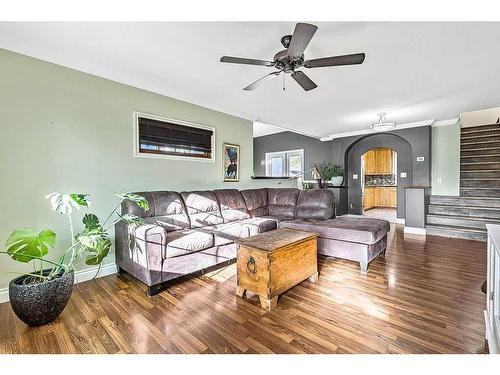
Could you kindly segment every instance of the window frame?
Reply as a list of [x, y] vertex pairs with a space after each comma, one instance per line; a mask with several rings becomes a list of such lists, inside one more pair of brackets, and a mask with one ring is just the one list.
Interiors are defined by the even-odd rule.
[[[156, 159], [178, 160], [215, 163], [216, 159], [216, 128], [211, 126], [182, 120], [154, 115], [137, 111], [133, 111], [133, 156], [137, 158]], [[193, 156], [170, 155], [162, 154], [148, 153], [140, 152], [139, 137], [139, 118], [145, 118], [153, 120], [171, 123], [179, 125], [212, 131], [211, 143], [212, 147], [211, 158], [205, 158]]]
[[[304, 149], [292, 149], [294, 150], [273, 151], [265, 153], [265, 177], [281, 177], [286, 178], [293, 177], [299, 175], [304, 172], [305, 164], [305, 153]], [[274, 155], [281, 154], [284, 156], [284, 174], [281, 176], [274, 176], [269, 173], [272, 169], [270, 162], [274, 153]], [[291, 175], [290, 172], [289, 157], [288, 155], [294, 153], [301, 153], [301, 166], [302, 172], [296, 175]]]

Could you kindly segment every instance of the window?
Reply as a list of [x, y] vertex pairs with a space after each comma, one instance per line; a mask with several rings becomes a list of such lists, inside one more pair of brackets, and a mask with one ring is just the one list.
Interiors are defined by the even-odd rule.
[[202, 125], [164, 118], [135, 112], [134, 117], [135, 139], [135, 156], [142, 157], [156, 157], [177, 158], [193, 160], [199, 160], [214, 161], [215, 149], [214, 151], [215, 128]]
[[266, 176], [277, 177], [290, 176], [294, 176], [299, 174], [303, 172], [304, 168], [304, 164], [303, 149], [298, 150], [284, 151], [276, 152], [272, 152], [266, 153]]

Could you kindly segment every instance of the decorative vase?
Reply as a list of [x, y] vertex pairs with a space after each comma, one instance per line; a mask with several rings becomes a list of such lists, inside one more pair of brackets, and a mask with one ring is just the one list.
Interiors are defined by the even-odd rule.
[[335, 176], [331, 178], [331, 182], [333, 186], [341, 186], [343, 183], [344, 176]]
[[[9, 284], [9, 296], [11, 306], [17, 317], [29, 326], [38, 326], [50, 323], [60, 315], [66, 306], [72, 294], [74, 279], [74, 272], [72, 271], [46, 282], [29, 284], [25, 282], [29, 275], [24, 275], [12, 280]], [[44, 270], [43, 274], [48, 275], [51, 270]]]

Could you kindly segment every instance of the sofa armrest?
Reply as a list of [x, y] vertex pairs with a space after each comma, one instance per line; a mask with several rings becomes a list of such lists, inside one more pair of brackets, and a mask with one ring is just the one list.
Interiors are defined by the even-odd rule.
[[167, 230], [161, 226], [152, 224], [140, 224], [142, 225], [119, 223], [119, 225], [125, 225], [120, 231], [117, 223], [117, 234], [123, 237], [116, 243], [121, 243], [122, 249], [116, 251], [121, 251], [123, 257], [126, 254], [131, 261], [149, 270], [156, 271], [161, 271], [163, 261], [165, 258], [165, 251], [167, 240]]

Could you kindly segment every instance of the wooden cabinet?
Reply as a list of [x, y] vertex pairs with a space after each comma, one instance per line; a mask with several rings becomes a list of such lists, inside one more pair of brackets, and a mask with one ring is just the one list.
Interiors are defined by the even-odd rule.
[[389, 174], [393, 173], [392, 156], [393, 151], [391, 149], [387, 149], [379, 148], [380, 149], [375, 149], [376, 163], [376, 169], [377, 173], [382, 174]]
[[363, 206], [365, 210], [370, 209], [374, 207], [374, 194], [375, 188], [365, 188], [364, 192], [363, 201]]
[[377, 207], [385, 207], [387, 206], [388, 198], [388, 193], [387, 188], [381, 187], [377, 187], [375, 188], [375, 192], [374, 205]]
[[391, 149], [383, 148], [376, 148], [367, 152], [363, 155], [364, 169], [364, 173], [370, 175], [387, 174], [391, 174], [395, 173], [395, 167], [394, 162], [395, 160], [394, 153]]
[[364, 163], [364, 173], [367, 174], [377, 174], [376, 154], [375, 150], [370, 150], [363, 155]]
[[364, 191], [363, 202], [363, 206], [365, 210], [370, 209], [374, 207], [386, 207], [397, 208], [397, 187], [366, 187]]
[[395, 187], [389, 187], [387, 188], [388, 192], [388, 206], [396, 208], [397, 206], [397, 188]]

